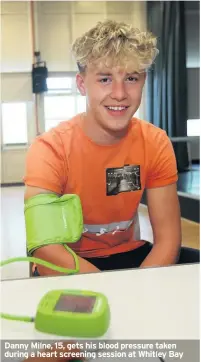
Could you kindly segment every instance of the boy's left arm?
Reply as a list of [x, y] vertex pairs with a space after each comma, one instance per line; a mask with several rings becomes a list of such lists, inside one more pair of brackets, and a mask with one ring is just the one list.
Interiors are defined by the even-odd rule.
[[181, 219], [179, 202], [177, 192], [177, 187], [176, 183], [166, 186], [147, 189], [147, 198], [148, 210], [151, 224], [153, 232], [154, 241], [152, 250], [142, 263], [140, 267], [145, 267], [164, 266], [174, 264], [178, 261], [181, 244]]

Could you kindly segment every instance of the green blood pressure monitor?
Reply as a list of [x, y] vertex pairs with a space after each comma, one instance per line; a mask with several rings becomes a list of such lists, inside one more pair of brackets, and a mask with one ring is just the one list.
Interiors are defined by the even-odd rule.
[[32, 317], [15, 316], [13, 315], [1, 313], [2, 318], [27, 322], [34, 322], [36, 330], [44, 333], [53, 334], [60, 336], [78, 337], [85, 338], [94, 338], [102, 336], [107, 332], [110, 321], [110, 310], [107, 298], [102, 294], [94, 291], [78, 290], [52, 290], [43, 296], [37, 307], [36, 316], [32, 318]]
[[109, 326], [110, 316], [110, 312], [107, 299], [103, 294], [90, 291], [70, 290], [53, 290], [44, 295], [38, 306], [35, 321], [35, 325], [36, 329], [44, 333], [49, 333], [62, 336], [81, 337], [99, 337], [106, 333]]

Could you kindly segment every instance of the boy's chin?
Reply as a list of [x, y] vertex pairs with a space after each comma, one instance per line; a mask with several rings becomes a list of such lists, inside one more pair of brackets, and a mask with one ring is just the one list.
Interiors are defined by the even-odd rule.
[[116, 121], [116, 122], [113, 120], [109, 121], [111, 122], [105, 122], [104, 124], [104, 128], [108, 129], [108, 131], [115, 132], [122, 132], [128, 129], [128, 128], [130, 124], [130, 120], [126, 120], [125, 122], [125, 120], [121, 122]]

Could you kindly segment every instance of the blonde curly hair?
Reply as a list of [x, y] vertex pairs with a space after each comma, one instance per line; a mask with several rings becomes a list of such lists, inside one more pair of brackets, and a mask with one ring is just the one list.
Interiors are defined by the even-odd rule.
[[84, 72], [89, 64], [101, 64], [107, 67], [117, 66], [117, 65], [127, 69], [129, 68], [139, 72], [147, 70], [153, 63], [158, 53], [158, 49], [156, 47], [157, 41], [155, 36], [150, 32], [141, 32], [140, 30], [122, 22], [119, 23], [111, 20], [107, 20], [103, 22], [98, 22], [97, 25], [89, 30], [80, 37], [76, 39], [72, 46], [72, 52], [80, 72]]

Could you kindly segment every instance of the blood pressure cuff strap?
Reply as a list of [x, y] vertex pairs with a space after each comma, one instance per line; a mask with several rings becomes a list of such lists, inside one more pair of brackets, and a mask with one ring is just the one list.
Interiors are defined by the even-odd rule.
[[83, 217], [81, 203], [79, 197], [74, 194], [67, 194], [60, 197], [54, 194], [40, 194], [25, 201], [24, 209], [26, 229], [27, 251], [30, 256], [33, 251], [44, 245], [54, 244], [75, 243], [80, 239], [83, 231]]

